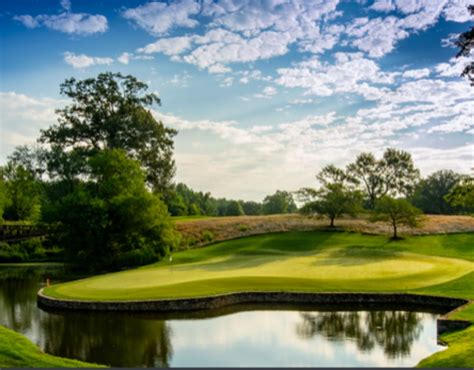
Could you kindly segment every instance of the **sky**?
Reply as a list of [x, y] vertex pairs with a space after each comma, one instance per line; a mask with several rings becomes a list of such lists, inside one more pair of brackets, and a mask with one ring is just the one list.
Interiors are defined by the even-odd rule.
[[470, 174], [474, 165], [474, 88], [459, 74], [474, 55], [457, 58], [453, 40], [473, 25], [467, 8], [474, 0], [178, 0], [148, 2], [141, 0], [3, 0], [0, 4], [0, 163], [4, 163], [15, 146], [34, 143], [40, 131], [56, 122], [55, 110], [69, 103], [59, 93], [59, 85], [67, 78], [83, 79], [108, 71], [131, 74], [148, 84], [150, 90], [159, 94], [163, 104], [152, 108], [157, 119], [179, 131], [175, 139], [176, 181], [184, 182], [195, 190], [209, 191], [215, 196], [259, 201], [277, 189], [291, 191], [316, 184], [315, 174], [328, 164], [344, 167], [360, 153], [369, 151], [380, 157], [386, 148], [393, 147], [409, 151], [424, 177], [442, 168]]

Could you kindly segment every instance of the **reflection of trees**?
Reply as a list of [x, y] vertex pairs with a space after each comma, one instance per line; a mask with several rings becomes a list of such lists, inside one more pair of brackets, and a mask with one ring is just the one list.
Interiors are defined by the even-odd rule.
[[64, 270], [60, 268], [35, 267], [28, 267], [0, 268], [0, 323], [16, 331], [25, 333], [32, 332], [39, 334], [36, 340], [41, 348], [48, 353], [60, 356], [79, 359], [116, 366], [138, 367], [142, 366], [155, 367], [168, 367], [171, 361], [172, 351], [170, 337], [171, 333], [169, 327], [164, 320], [157, 318], [146, 319], [135, 315], [129, 315], [116, 313], [64, 312], [60, 314], [54, 314], [39, 310], [36, 301], [36, 294], [42, 283], [48, 276], [55, 282], [62, 280], [64, 276]]
[[359, 349], [365, 351], [373, 349], [375, 345], [381, 346], [387, 356], [391, 358], [408, 355], [414, 341], [419, 337], [421, 330], [420, 316], [415, 312], [399, 311], [370, 311], [368, 312], [332, 312], [310, 313], [301, 313], [303, 321], [297, 325], [297, 331], [298, 335], [304, 338], [310, 338], [318, 334], [324, 335], [330, 339], [341, 340], [347, 338], [355, 340]]
[[172, 350], [170, 338], [170, 330], [165, 321], [157, 320], [146, 320], [123, 314], [99, 313], [92, 313], [76, 313], [50, 314], [41, 321], [41, 330], [44, 342], [42, 346], [46, 352], [51, 353], [65, 357], [74, 358], [115, 366], [126, 367], [137, 367], [141, 366], [154, 367], [168, 367], [172, 356]]

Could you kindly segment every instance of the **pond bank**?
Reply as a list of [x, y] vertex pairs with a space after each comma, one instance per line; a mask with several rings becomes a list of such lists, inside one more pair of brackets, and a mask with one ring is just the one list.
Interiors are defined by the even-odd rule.
[[38, 293], [37, 301], [40, 308], [59, 310], [121, 311], [134, 312], [163, 312], [209, 310], [237, 304], [273, 303], [284, 304], [328, 304], [332, 305], [341, 304], [381, 304], [386, 305], [395, 304], [413, 305], [418, 307], [435, 308], [445, 311], [443, 316], [437, 320], [438, 336], [452, 331], [464, 329], [470, 326], [470, 322], [465, 320], [450, 320], [448, 316], [451, 311], [458, 310], [470, 302], [465, 299], [403, 293], [308, 293], [286, 292], [242, 292], [203, 297], [153, 300], [115, 301], [90, 301], [53, 298], [44, 295], [41, 289]]

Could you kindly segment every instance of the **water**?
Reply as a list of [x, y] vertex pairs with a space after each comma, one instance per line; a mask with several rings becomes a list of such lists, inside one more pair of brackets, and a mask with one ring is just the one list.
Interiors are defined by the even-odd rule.
[[427, 356], [444, 348], [436, 343], [436, 319], [439, 314], [432, 312], [416, 312], [402, 309], [341, 307], [281, 306], [277, 308], [266, 306], [235, 306], [207, 312], [172, 314], [140, 314], [77, 312], [61, 312], [49, 313], [36, 308], [36, 293], [49, 276], [53, 282], [67, 280], [61, 267], [37, 267], [0, 267], [0, 324], [23, 334], [47, 353], [70, 358], [122, 367], [225, 366], [292, 366], [411, 367]]

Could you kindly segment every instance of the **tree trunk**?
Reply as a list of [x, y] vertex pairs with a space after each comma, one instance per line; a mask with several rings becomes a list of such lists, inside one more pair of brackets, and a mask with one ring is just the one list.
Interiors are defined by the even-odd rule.
[[397, 227], [396, 223], [393, 223], [393, 229], [394, 233], [393, 235], [393, 239], [397, 239]]
[[330, 227], [334, 227], [334, 217], [330, 217]]

